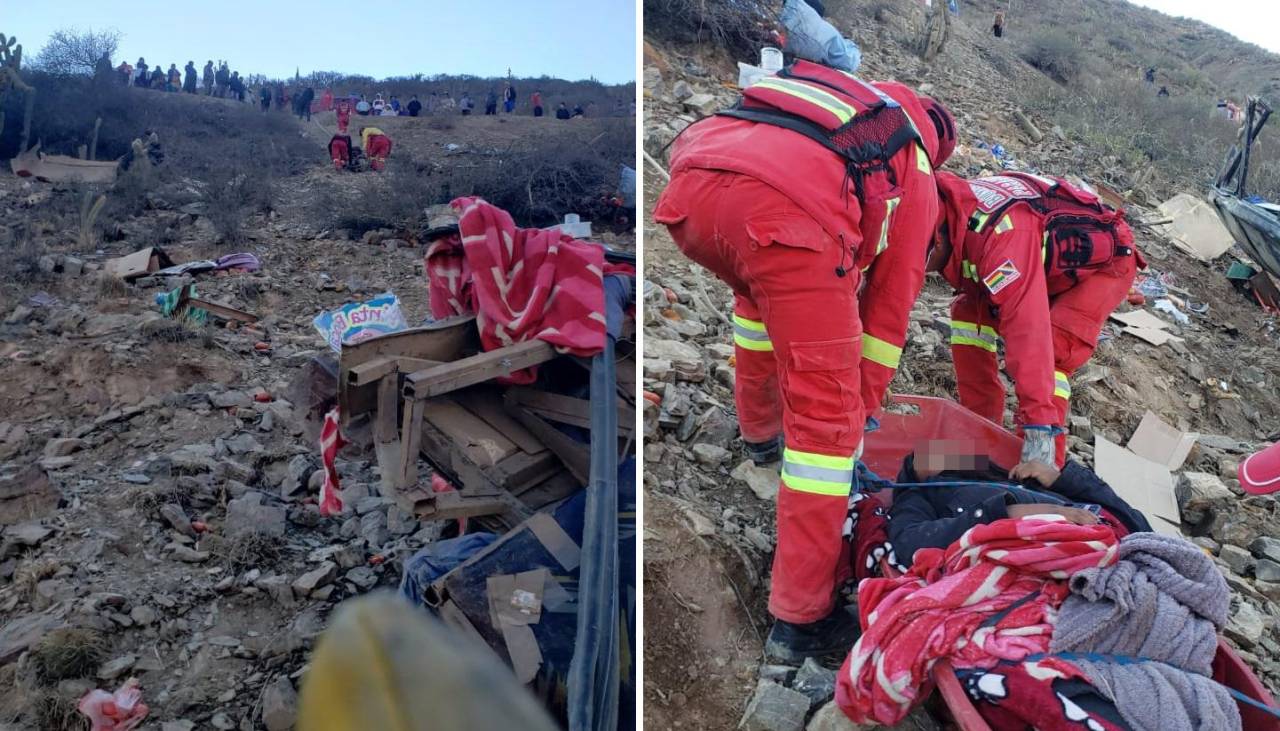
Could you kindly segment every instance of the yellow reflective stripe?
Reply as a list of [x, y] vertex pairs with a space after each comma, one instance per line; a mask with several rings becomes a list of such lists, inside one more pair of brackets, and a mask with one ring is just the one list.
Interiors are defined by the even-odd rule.
[[989, 218], [989, 214], [979, 212], [975, 212], [971, 218], [971, 228], [976, 232], [980, 232], [985, 226]]
[[783, 486], [796, 491], [816, 494], [845, 497], [850, 493], [854, 471], [854, 457], [836, 457], [785, 448], [784, 452], [781, 479]]
[[1054, 396], [1065, 399], [1070, 399], [1071, 393], [1071, 389], [1068, 377], [1066, 374], [1060, 371], [1055, 371], [1054, 375], [1055, 381], [1055, 385]]
[[862, 336], [862, 358], [891, 369], [898, 369], [902, 352], [902, 348], [864, 332]]
[[740, 334], [735, 332], [734, 339], [735, 345], [751, 351], [764, 352], [770, 352], [774, 350], [772, 343], [768, 340], [762, 341], [750, 339]]
[[974, 280], [975, 281], [980, 281], [977, 271], [977, 267], [971, 262], [967, 260], [962, 260], [961, 264], [962, 266], [962, 277]]
[[1013, 229], [1014, 225], [1008, 214], [1005, 214], [1000, 220], [994, 229], [997, 234], [1004, 233]]
[[736, 345], [745, 349], [760, 352], [768, 352], [773, 351], [773, 346], [763, 323], [745, 318], [735, 313], [733, 317], [734, 329], [734, 341]]
[[917, 144], [916, 147], [916, 162], [918, 170], [926, 174], [932, 174], [932, 168], [927, 153], [921, 145]]
[[885, 201], [886, 209], [885, 217], [882, 223], [882, 227], [879, 240], [877, 244], [876, 253], [877, 256], [881, 253], [886, 250], [889, 244], [888, 237], [892, 216], [897, 206], [901, 203], [901, 198], [890, 198]]
[[813, 86], [791, 80], [771, 76], [766, 77], [755, 84], [756, 89], [761, 87], [793, 96], [816, 105], [832, 114], [839, 120], [841, 124], [845, 124], [852, 120], [856, 113], [856, 108], [842, 101], [836, 97]]
[[748, 330], [762, 333], [766, 332], [766, 328], [763, 322], [751, 320], [734, 313], [733, 318], [734, 324]]
[[1047, 229], [1042, 236], [1042, 264], [1044, 264], [1047, 260], [1048, 233]]
[[953, 320], [951, 324], [951, 342], [952, 346], [963, 345], [975, 347], [994, 353], [998, 350], [998, 334], [996, 330], [988, 326], [979, 326], [975, 323]]

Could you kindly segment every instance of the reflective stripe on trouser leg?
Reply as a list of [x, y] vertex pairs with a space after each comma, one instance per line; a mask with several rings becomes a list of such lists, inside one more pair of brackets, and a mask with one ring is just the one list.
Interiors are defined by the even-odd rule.
[[744, 440], [759, 444], [778, 438], [782, 432], [782, 408], [776, 361], [772, 343], [754, 305], [744, 298], [738, 296], [733, 314], [735, 351], [735, 367], [734, 390], [740, 432]]
[[846, 496], [850, 493], [854, 470], [855, 456], [843, 457], [836, 457], [785, 448], [784, 453], [781, 480], [784, 487], [800, 492], [836, 496]]
[[[1056, 392], [1052, 401], [1058, 412], [1059, 423], [1063, 428], [1055, 438], [1055, 457], [1056, 465], [1059, 469], [1065, 464], [1067, 445], [1067, 434], [1069, 423], [1069, 396], [1064, 396]], [[1059, 372], [1055, 372], [1055, 377], [1062, 374]]]
[[1055, 381], [1054, 396], [1065, 400], [1069, 400], [1071, 396], [1071, 388], [1068, 375], [1061, 371], [1055, 371], [1054, 374]]
[[951, 342], [953, 346], [961, 345], [977, 347], [992, 353], [997, 353], [998, 333], [994, 328], [976, 323], [953, 319], [951, 323]]
[[763, 322], [752, 320], [735, 313], [733, 316], [735, 345], [749, 350], [765, 352], [773, 350], [773, 346]]
[[862, 336], [862, 359], [876, 363], [892, 370], [896, 370], [899, 365], [902, 352], [902, 348], [891, 343], [864, 332]]

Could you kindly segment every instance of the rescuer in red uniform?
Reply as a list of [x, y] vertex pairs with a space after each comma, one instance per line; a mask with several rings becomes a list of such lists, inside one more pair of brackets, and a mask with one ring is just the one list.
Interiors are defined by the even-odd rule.
[[1025, 435], [1021, 462], [1036, 460], [1061, 466], [1065, 458], [1065, 423], [1069, 407], [1071, 374], [1091, 357], [1106, 319], [1130, 291], [1137, 269], [1146, 267], [1122, 213], [1102, 204], [1096, 196], [1063, 180], [1013, 172], [969, 181], [942, 171], [936, 175], [943, 213], [929, 264], [930, 271], [939, 271], [958, 292], [951, 309], [951, 341], [960, 401], [965, 407], [997, 423], [1003, 423], [1005, 391], [999, 376], [997, 341], [1004, 340], [1005, 368], [1013, 381], [1018, 404], [1015, 420]]
[[749, 453], [759, 464], [777, 459], [779, 436], [784, 441], [770, 610], [776, 619], [765, 652], [776, 661], [796, 662], [805, 657], [847, 650], [857, 636], [856, 620], [835, 604], [835, 578], [854, 467], [867, 418], [876, 410], [898, 365], [911, 308], [922, 286], [926, 256], [940, 209], [932, 170], [948, 157], [955, 144], [954, 123], [946, 109], [896, 83], [867, 84], [844, 71], [799, 60], [746, 89], [737, 106], [690, 126], [673, 145], [671, 181], [655, 209], [655, 221], [666, 224], [681, 251], [728, 284], [735, 294], [736, 400], [741, 432]]

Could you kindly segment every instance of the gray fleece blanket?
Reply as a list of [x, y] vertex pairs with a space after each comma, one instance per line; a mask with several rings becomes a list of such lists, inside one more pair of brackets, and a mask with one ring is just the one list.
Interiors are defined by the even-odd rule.
[[1123, 655], [1157, 661], [1135, 664], [1095, 661], [1075, 662], [1135, 731], [1231, 731], [1242, 728], [1239, 709], [1227, 691], [1209, 678], [1217, 644], [1217, 630], [1228, 622], [1231, 591], [1210, 558], [1189, 541], [1153, 533], [1133, 533], [1120, 541], [1116, 565], [1086, 570], [1070, 577], [1071, 594], [1061, 607], [1050, 646], [1052, 652], [1073, 652]]
[[1069, 579], [1072, 593], [1061, 607], [1050, 647], [1051, 652], [1073, 651], [1135, 656], [1164, 662], [1194, 673], [1209, 675], [1216, 648], [1218, 629], [1227, 623], [1230, 603], [1230, 589], [1210, 558], [1191, 542], [1154, 533], [1136, 533], [1125, 537], [1119, 544], [1117, 564], [1081, 571]]
[[1168, 665], [1149, 663], [1125, 665], [1109, 662], [1074, 661], [1098, 691], [1113, 702], [1122, 717], [1134, 731], [1236, 731], [1242, 728], [1242, 719], [1234, 699], [1219, 685], [1209, 678], [1180, 670]]

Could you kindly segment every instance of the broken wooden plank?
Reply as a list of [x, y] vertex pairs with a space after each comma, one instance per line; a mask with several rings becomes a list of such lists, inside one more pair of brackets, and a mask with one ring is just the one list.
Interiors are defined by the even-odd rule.
[[397, 492], [418, 485], [418, 457], [421, 441], [422, 427], [425, 408], [425, 401], [405, 402], [401, 432], [401, 446], [400, 459], [394, 485]]
[[589, 445], [576, 441], [512, 400], [505, 401], [508, 411], [545, 443], [550, 450], [557, 454], [581, 485], [585, 486], [588, 482], [590, 470], [590, 456]]
[[407, 376], [404, 391], [405, 397], [420, 400], [434, 397], [496, 378], [510, 375], [515, 372], [553, 359], [557, 355], [550, 344], [534, 340], [520, 343], [412, 373]]
[[424, 414], [427, 422], [439, 429], [446, 437], [466, 453], [470, 460], [482, 468], [489, 468], [518, 451], [516, 445], [483, 420], [449, 398], [438, 398], [429, 401]]
[[506, 437], [524, 452], [531, 454], [546, 453], [546, 447], [541, 441], [505, 411], [502, 401], [503, 395], [498, 389], [481, 386], [456, 391], [452, 398]]
[[566, 469], [561, 471], [525, 492], [519, 498], [533, 510], [540, 510], [546, 506], [570, 496], [583, 488], [576, 478]]
[[196, 308], [203, 309], [223, 319], [235, 322], [252, 323], [257, 322], [259, 318], [252, 313], [192, 296], [194, 292], [194, 284], [190, 284], [181, 288], [174, 310], [174, 317], [179, 318], [185, 315], [189, 309]]
[[[384, 356], [416, 358], [437, 362], [453, 361], [479, 349], [478, 331], [474, 323], [474, 316], [464, 316], [435, 322], [427, 326], [384, 335], [354, 344], [344, 345], [340, 357], [337, 387], [338, 402], [344, 429], [358, 416], [376, 408], [376, 388], [370, 384], [356, 385], [350, 383], [348, 374], [350, 370], [362, 364]], [[411, 369], [400, 369], [405, 372]]]
[[462, 492], [453, 491], [434, 494], [434, 499], [413, 511], [423, 520], [443, 520], [503, 514], [509, 510], [509, 504], [504, 498], [496, 496], [468, 496]]
[[[528, 388], [515, 387], [509, 390], [510, 397], [525, 408], [544, 419], [587, 429], [591, 428], [590, 401]], [[618, 420], [620, 436], [627, 437], [634, 431], [635, 415], [634, 408], [624, 403], [618, 403]]]
[[494, 480], [514, 495], [518, 496], [563, 469], [562, 463], [554, 453], [544, 447], [538, 454], [529, 454], [521, 451], [496, 464], [492, 472]]
[[[430, 422], [423, 420], [420, 432], [420, 450], [434, 468], [458, 487], [464, 496], [492, 496], [503, 500], [507, 507], [502, 516], [514, 524], [526, 519], [533, 513], [526, 505], [495, 482], [490, 473], [477, 465], [455, 444]], [[419, 405], [426, 402], [411, 402]]]
[[374, 383], [393, 371], [410, 372], [438, 365], [442, 362], [403, 356], [383, 356], [352, 367], [347, 372], [347, 381], [350, 385], [357, 386], [365, 385]]

